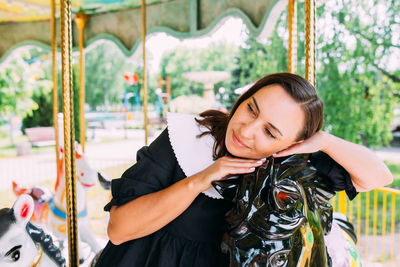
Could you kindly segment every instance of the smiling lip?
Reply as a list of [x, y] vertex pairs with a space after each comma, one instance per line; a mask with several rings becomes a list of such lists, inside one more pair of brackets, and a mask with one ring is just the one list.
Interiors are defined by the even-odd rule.
[[243, 143], [235, 134], [233, 131], [232, 138], [234, 143], [239, 146], [244, 148], [248, 148], [248, 146]]

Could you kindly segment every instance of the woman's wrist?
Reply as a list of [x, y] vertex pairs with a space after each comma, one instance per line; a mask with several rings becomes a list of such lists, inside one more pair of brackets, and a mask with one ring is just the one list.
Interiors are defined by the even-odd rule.
[[329, 154], [330, 148], [333, 145], [331, 144], [335, 141], [332, 139], [336, 138], [334, 136], [327, 132], [321, 131], [320, 133], [322, 138], [321, 139], [321, 146], [319, 150], [327, 154]]
[[186, 178], [186, 179], [188, 183], [188, 190], [197, 194], [199, 194], [204, 191], [208, 189], [210, 186], [210, 184], [204, 176], [202, 172], [200, 172], [196, 174]]

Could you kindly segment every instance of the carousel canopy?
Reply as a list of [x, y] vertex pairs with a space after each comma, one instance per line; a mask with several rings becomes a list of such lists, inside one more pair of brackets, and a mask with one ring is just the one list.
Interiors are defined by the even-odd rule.
[[[203, 35], [211, 31], [217, 23], [229, 16], [241, 17], [252, 35], [258, 36], [264, 31], [269, 31], [267, 25], [274, 25], [275, 21], [287, 4], [287, 0], [253, 0], [250, 5], [248, 0], [146, 0], [147, 9], [146, 21], [147, 33], [160, 32], [166, 32], [179, 39]], [[127, 54], [134, 51], [140, 40], [141, 34], [141, 0], [71, 0], [72, 12], [89, 15], [89, 20], [86, 26], [84, 36], [85, 46], [98, 39], [109, 39], [115, 42]], [[0, 58], [4, 57], [6, 53], [21, 45], [34, 44], [41, 46], [50, 46], [51, 42], [50, 25], [50, 0], [0, 0]], [[73, 44], [77, 47], [78, 37], [78, 32], [73, 22]], [[59, 13], [59, 0], [56, 0], [56, 18]], [[57, 33], [59, 43], [59, 32]]]

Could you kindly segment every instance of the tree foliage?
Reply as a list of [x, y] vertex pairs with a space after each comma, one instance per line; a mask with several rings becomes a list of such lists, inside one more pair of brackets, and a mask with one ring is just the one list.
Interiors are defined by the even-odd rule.
[[381, 0], [377, 1], [349, 1], [337, 0], [323, 3], [318, 11], [320, 21], [317, 57], [318, 62], [317, 75], [317, 87], [325, 104], [325, 129], [339, 136], [351, 141], [365, 144], [369, 146], [375, 146], [387, 145], [392, 138], [390, 124], [393, 118], [392, 112], [396, 104], [395, 96], [400, 88], [384, 73], [389, 73], [391, 57], [399, 54], [399, 48], [393, 43], [394, 37], [392, 29], [400, 29], [399, 19], [400, 7], [398, 1]]
[[128, 65], [126, 57], [121, 53], [122, 52], [109, 42], [102, 42], [94, 48], [85, 53], [85, 74], [86, 94], [85, 101], [90, 105], [91, 109], [96, 109], [96, 107], [107, 105], [114, 103], [122, 103], [121, 97], [125, 91], [123, 74], [127, 71], [133, 71], [126, 65]]
[[34, 62], [29, 62], [30, 56], [29, 52], [25, 51], [24, 52], [21, 57], [15, 57], [5, 64], [0, 69], [0, 115], [10, 115], [8, 114], [23, 115], [30, 112], [39, 106], [31, 99], [33, 92], [40, 82], [38, 81], [41, 74], [40, 70]]

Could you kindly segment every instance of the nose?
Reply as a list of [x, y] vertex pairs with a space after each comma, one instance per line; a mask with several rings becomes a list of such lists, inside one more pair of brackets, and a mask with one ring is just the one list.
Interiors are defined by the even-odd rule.
[[246, 139], [249, 140], [253, 139], [254, 135], [256, 132], [256, 128], [257, 124], [255, 120], [251, 120], [253, 121], [248, 121], [247, 123], [243, 124], [241, 128], [240, 129], [240, 135], [241, 137]]

